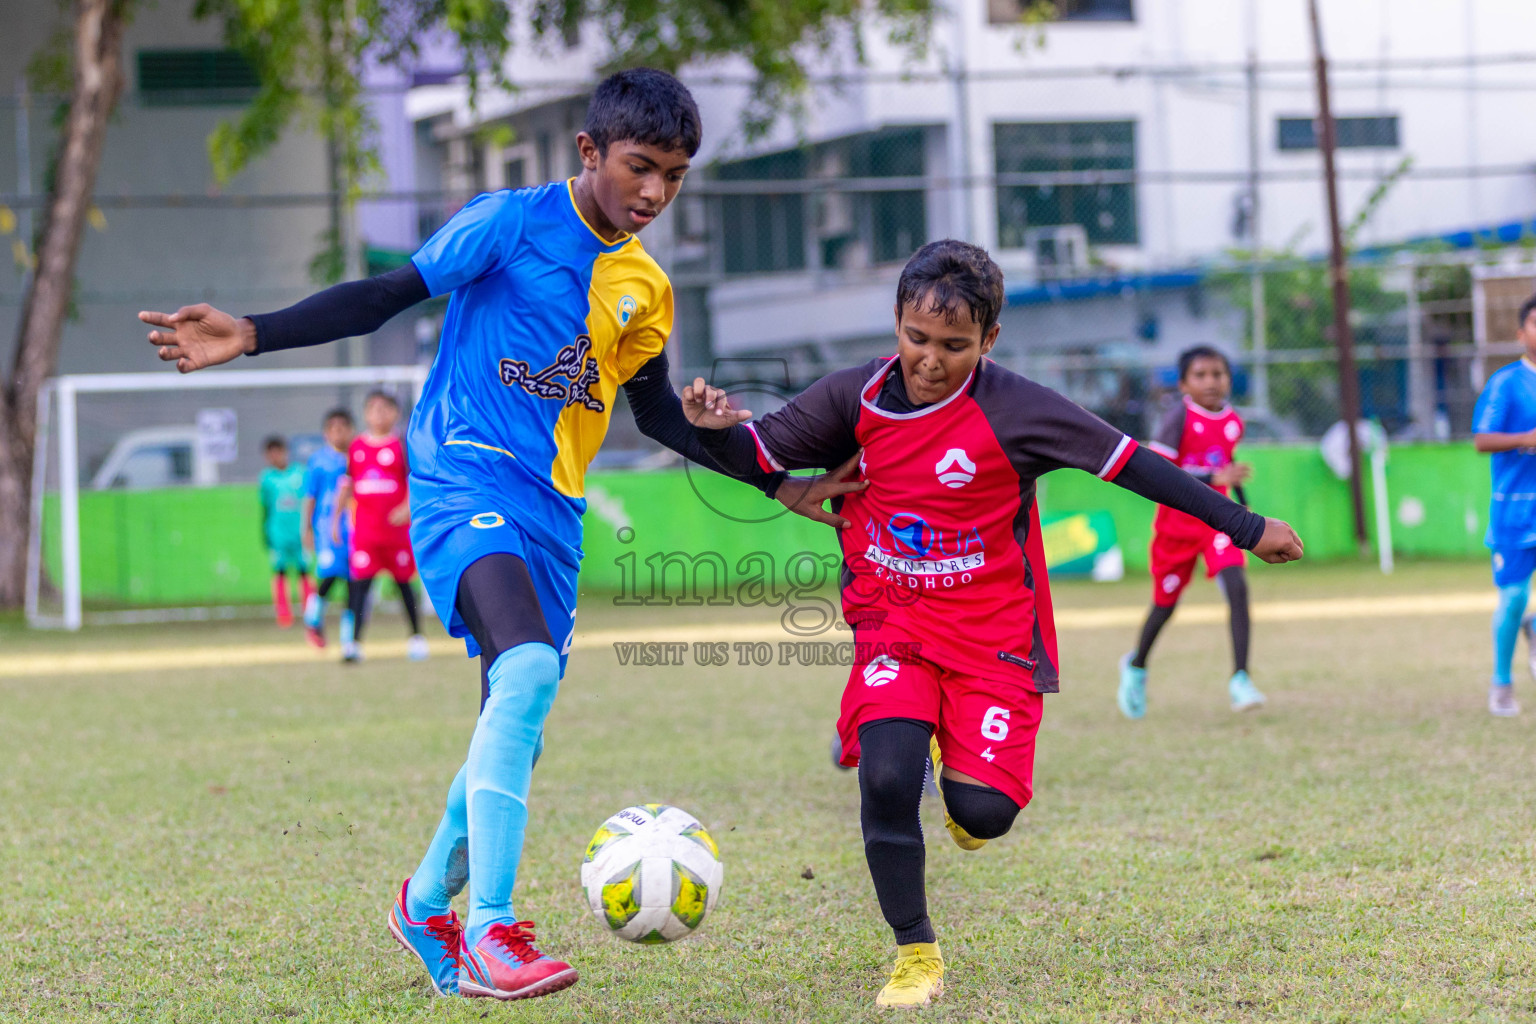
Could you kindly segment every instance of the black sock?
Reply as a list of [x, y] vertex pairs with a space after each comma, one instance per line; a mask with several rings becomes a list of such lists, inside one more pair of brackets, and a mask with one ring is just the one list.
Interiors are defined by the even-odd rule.
[[1162, 606], [1154, 604], [1150, 610], [1142, 630], [1136, 651], [1130, 663], [1135, 668], [1145, 668], [1147, 659], [1160, 631], [1172, 616], [1175, 606]]
[[864, 724], [859, 730], [860, 750], [859, 779], [861, 794], [861, 818], [866, 857], [883, 916], [894, 932], [897, 945], [936, 941], [927, 913], [924, 877], [925, 855], [920, 812], [932, 726], [909, 719], [882, 719]]
[[319, 580], [317, 587], [317, 592], [322, 600], [327, 599], [329, 593], [340, 577], [326, 577]]
[[942, 791], [946, 809], [954, 822], [976, 839], [994, 839], [1008, 833], [1021, 807], [1012, 798], [992, 787], [948, 779], [942, 781]]
[[420, 633], [417, 603], [414, 585], [408, 581], [397, 585], [410, 629], [411, 636]]
[[1234, 672], [1247, 671], [1250, 642], [1250, 622], [1248, 592], [1244, 570], [1236, 566], [1229, 566], [1218, 573], [1218, 582], [1229, 604], [1229, 621], [1233, 650]]
[[372, 585], [372, 578], [349, 581], [348, 607], [354, 618], [354, 640], [360, 642], [362, 638], [366, 619], [367, 598]]

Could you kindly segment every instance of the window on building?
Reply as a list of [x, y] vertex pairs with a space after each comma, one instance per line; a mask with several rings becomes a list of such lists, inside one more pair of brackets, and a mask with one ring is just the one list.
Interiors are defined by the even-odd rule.
[[[777, 193], [766, 190], [758, 194], [724, 195], [720, 197], [721, 227], [720, 237], [725, 272], [732, 274], [800, 270], [806, 267], [805, 238], [805, 196], [801, 193]], [[717, 172], [719, 179], [729, 181], [790, 181], [806, 177], [807, 152], [794, 150], [721, 165]]]
[[253, 97], [260, 84], [256, 70], [244, 56], [233, 50], [178, 49], [174, 50], [140, 50], [137, 55], [138, 89], [142, 101], [149, 106], [244, 104]]
[[[1398, 117], [1394, 115], [1338, 117], [1335, 121], [1338, 149], [1380, 148], [1394, 149], [1399, 147]], [[1280, 117], [1278, 121], [1278, 148], [1283, 151], [1298, 151], [1318, 149], [1318, 136], [1315, 118], [1309, 117]]]
[[[1132, 0], [1054, 0], [1055, 21], [1088, 21], [1129, 22], [1135, 20]], [[988, 17], [991, 24], [1014, 24], [1020, 22], [1032, 0], [987, 0]]]
[[505, 188], [514, 190], [523, 188], [530, 184], [529, 177], [527, 173], [527, 162], [523, 157], [505, 160], [503, 172], [503, 182]]
[[814, 180], [835, 185], [839, 179], [923, 178], [925, 171], [925, 129], [901, 128], [867, 133], [790, 151], [726, 164], [715, 172], [719, 180], [763, 183], [762, 191], [719, 197], [719, 244], [723, 251], [723, 268], [729, 275], [806, 269], [809, 263], [825, 269], [849, 269], [904, 260], [927, 240], [926, 196], [922, 188], [852, 190], [834, 187], [810, 192], [775, 192], [773, 182]]
[[[856, 236], [867, 243], [869, 261], [875, 264], [904, 261], [926, 241], [926, 204], [923, 190], [905, 190], [859, 193], [852, 197], [856, 207]], [[847, 140], [849, 176], [865, 178], [922, 177], [925, 171], [923, 129], [903, 129], [858, 136]], [[823, 265], [830, 268], [842, 265], [823, 252]]]
[[[1050, 181], [1048, 176], [1097, 171], [1135, 172], [1136, 164], [1135, 121], [1080, 122], [999, 123], [994, 126], [995, 167], [1002, 181], [997, 188], [998, 230], [1002, 248], [1023, 247], [1028, 229], [1071, 224], [1082, 225], [1090, 243], [1135, 245], [1138, 241], [1135, 185], [1128, 181], [1088, 184]], [[1007, 174], [1043, 176], [1027, 183], [1007, 183]]]

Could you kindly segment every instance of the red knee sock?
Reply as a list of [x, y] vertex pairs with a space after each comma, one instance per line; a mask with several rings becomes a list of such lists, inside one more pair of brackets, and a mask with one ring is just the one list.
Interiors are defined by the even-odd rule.
[[289, 601], [289, 596], [286, 575], [279, 573], [274, 575], [272, 585], [272, 596], [277, 625], [282, 628], [289, 628], [292, 624], [292, 613]]

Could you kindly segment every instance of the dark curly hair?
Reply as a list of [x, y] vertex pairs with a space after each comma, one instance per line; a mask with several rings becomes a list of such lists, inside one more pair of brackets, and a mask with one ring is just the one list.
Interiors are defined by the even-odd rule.
[[697, 153], [702, 139], [701, 117], [690, 91], [669, 73], [651, 68], [635, 68], [618, 72], [602, 80], [592, 95], [583, 129], [605, 157], [609, 144], [629, 140], [671, 151], [681, 150], [691, 157]]
[[963, 314], [980, 326], [984, 338], [996, 323], [1005, 302], [1003, 274], [985, 249], [953, 238], [927, 243], [912, 255], [903, 269], [897, 287], [898, 308], [924, 308], [932, 314], [944, 313], [947, 324], [958, 324]]

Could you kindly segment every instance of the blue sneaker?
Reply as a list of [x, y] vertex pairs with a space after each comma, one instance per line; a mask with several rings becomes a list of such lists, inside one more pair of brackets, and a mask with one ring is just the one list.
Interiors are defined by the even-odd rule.
[[1257, 709], [1265, 704], [1266, 698], [1254, 685], [1246, 671], [1237, 671], [1229, 680], [1229, 693], [1231, 704], [1231, 709], [1235, 712]]
[[456, 914], [450, 910], [448, 914], [431, 916], [420, 922], [411, 919], [406, 909], [406, 895], [409, 883], [407, 879], [389, 913], [388, 928], [402, 948], [418, 957], [427, 969], [434, 990], [441, 996], [457, 996], [463, 928]]
[[1123, 715], [1129, 719], [1136, 720], [1143, 718], [1146, 711], [1146, 669], [1132, 666], [1131, 662], [1133, 655], [1127, 652], [1120, 661], [1120, 680], [1117, 695], [1117, 703]]

